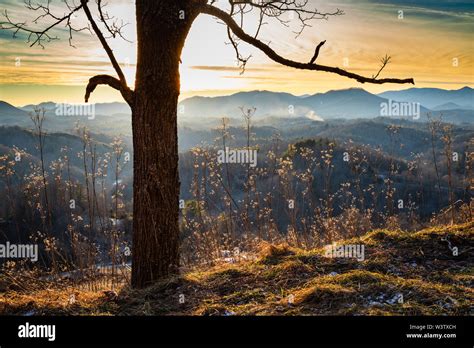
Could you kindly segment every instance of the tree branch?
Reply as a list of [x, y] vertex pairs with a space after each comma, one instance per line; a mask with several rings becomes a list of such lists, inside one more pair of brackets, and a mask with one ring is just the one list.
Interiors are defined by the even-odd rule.
[[[13, 30], [13, 37], [19, 32], [24, 32], [28, 34], [28, 43], [33, 39], [31, 46], [38, 45], [44, 48], [42, 42], [54, 40], [58, 38], [50, 35], [50, 31], [61, 23], [65, 23], [69, 30], [69, 44], [74, 47], [71, 42], [72, 38], [72, 31], [76, 32], [84, 30], [91, 30], [87, 27], [77, 29], [72, 26], [71, 19], [75, 13], [82, 9], [85, 13], [88, 20], [93, 30], [98, 37], [112, 64], [119, 78], [117, 79], [108, 75], [101, 75], [95, 76], [89, 80], [86, 90], [85, 100], [87, 102], [91, 94], [99, 84], [106, 84], [120, 91], [125, 100], [132, 106], [133, 100], [133, 92], [128, 86], [123, 72], [104, 36], [97, 25], [87, 4], [90, 0], [80, 0], [80, 5], [71, 6], [66, 0], [64, 2], [69, 10], [67, 14], [59, 16], [51, 12], [49, 0], [46, 5], [38, 4], [33, 4], [31, 0], [25, 0], [25, 5], [27, 9], [41, 12], [41, 14], [32, 21], [36, 24], [38, 20], [45, 18], [49, 18], [55, 21], [43, 30], [37, 30], [31, 29], [26, 26], [26, 22], [17, 23], [12, 21], [5, 9], [4, 16], [8, 22], [0, 22], [0, 29], [8, 29]], [[106, 20], [110, 17], [102, 11], [101, 1], [97, 0], [100, 17], [106, 26], [107, 30], [115, 36], [117, 34], [121, 36], [120, 30], [123, 26], [118, 26], [108, 27]]]
[[[297, 37], [303, 33], [304, 29], [312, 26], [308, 23], [316, 19], [322, 19], [326, 20], [330, 17], [344, 14], [343, 10], [337, 9], [332, 12], [319, 12], [316, 8], [312, 9], [309, 4], [309, 0], [228, 0], [232, 7], [237, 5], [241, 9], [240, 14], [247, 7], [251, 8], [245, 12], [247, 13], [251, 12], [254, 8], [260, 10], [261, 20], [265, 17], [273, 18], [280, 22], [284, 26], [289, 27], [289, 22], [293, 19], [286, 20], [281, 18], [284, 13], [296, 14], [297, 19], [300, 23], [300, 30], [294, 32]], [[241, 24], [240, 28], [244, 28]]]
[[98, 85], [107, 85], [121, 92], [122, 95], [129, 105], [132, 105], [133, 101], [133, 91], [128, 87], [123, 85], [121, 81], [114, 77], [109, 75], [97, 75], [91, 78], [90, 77], [88, 84], [86, 88], [85, 101], [87, 103], [89, 99], [91, 93], [95, 90]]
[[[104, 25], [107, 30], [110, 34], [112, 38], [116, 38], [118, 36], [117, 35], [127, 42], [131, 43], [131, 41], [126, 39], [123, 35], [122, 33], [122, 29], [130, 23], [126, 23], [124, 24], [122, 20], [120, 25], [117, 24], [119, 20], [115, 20], [114, 16], [110, 17], [108, 13], [104, 11], [103, 7], [106, 5], [102, 5], [102, 0], [96, 0], [100, 20]], [[108, 24], [108, 20], [113, 20], [112, 24], [110, 25]]]
[[133, 91], [128, 86], [123, 72], [104, 36], [97, 25], [87, 5], [88, 0], [81, 0], [84, 11], [92, 27], [108, 56], [120, 80], [108, 75], [98, 75], [91, 78], [86, 88], [85, 102], [88, 102], [90, 95], [95, 89], [97, 85], [102, 84], [108, 85], [120, 91], [122, 96], [131, 107], [133, 103]]
[[320, 50], [323, 45], [325, 44], [326, 40], [322, 41], [316, 46], [315, 52], [309, 63], [309, 64], [313, 64], [319, 55]]
[[4, 11], [4, 16], [8, 22], [0, 22], [0, 29], [14, 30], [13, 37], [16, 37], [17, 32], [24, 32], [28, 34], [27, 43], [31, 42], [30, 47], [32, 47], [36, 44], [44, 49], [42, 42], [45, 41], [49, 42], [58, 39], [50, 35], [50, 31], [61, 23], [66, 22], [66, 27], [68, 27], [70, 35], [69, 44], [73, 46], [71, 42], [72, 38], [72, 31], [78, 31], [87, 30], [87, 28], [76, 29], [72, 27], [71, 18], [75, 12], [79, 11], [83, 6], [82, 4], [73, 8], [68, 6], [70, 12], [62, 17], [55, 15], [50, 11], [49, 4], [46, 6], [39, 4], [33, 5], [30, 0], [25, 2], [25, 6], [27, 9], [36, 11], [40, 10], [44, 12], [32, 21], [37, 24], [37, 20], [47, 17], [52, 19], [55, 21], [44, 29], [40, 30], [29, 29], [26, 25], [26, 22], [13, 22], [9, 16], [7, 10]]
[[267, 45], [258, 39], [248, 34], [234, 21], [233, 17], [226, 12], [212, 5], [204, 4], [201, 8], [201, 12], [215, 17], [223, 21], [232, 31], [238, 38], [259, 49], [274, 61], [280, 64], [298, 69], [307, 70], [322, 71], [332, 73], [350, 78], [362, 83], [382, 84], [387, 83], [394, 83], [405, 84], [407, 83], [414, 84], [413, 78], [400, 79], [396, 78], [391, 78], [377, 79], [373, 77], [369, 78], [361, 75], [350, 72], [340, 68], [310, 63], [303, 63], [284, 58]]
[[96, 23], [92, 15], [88, 6], [87, 7], [88, 0], [81, 0], [81, 4], [88, 19], [91, 24], [93, 30], [98, 37], [112, 64], [118, 76], [121, 83], [125, 86], [127, 86], [126, 80], [122, 70], [115, 57], [112, 50], [108, 44], [105, 38]]
[[375, 76], [372, 77], [375, 79], [376, 79], [380, 74], [385, 67], [390, 63], [391, 57], [387, 55], [381, 59], [381, 66], [379, 70]]

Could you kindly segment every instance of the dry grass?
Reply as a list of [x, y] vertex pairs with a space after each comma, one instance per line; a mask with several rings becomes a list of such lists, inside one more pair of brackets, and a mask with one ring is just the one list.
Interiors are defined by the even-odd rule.
[[[194, 271], [181, 276], [161, 281], [146, 289], [132, 290], [125, 286], [112, 298], [101, 292], [75, 290], [76, 303], [72, 304], [67, 303], [72, 289], [49, 289], [30, 293], [11, 291], [0, 293], [0, 310], [3, 314], [112, 315], [445, 315], [472, 315], [474, 275], [473, 271], [474, 223], [468, 223], [454, 226], [430, 228], [414, 233], [383, 231], [374, 231], [362, 237], [345, 241], [344, 244], [365, 243], [365, 260], [325, 258], [323, 249], [304, 251], [284, 245], [266, 245], [257, 260], [243, 262], [236, 264], [222, 264], [205, 271]], [[453, 256], [447, 242], [459, 248], [459, 256]]]

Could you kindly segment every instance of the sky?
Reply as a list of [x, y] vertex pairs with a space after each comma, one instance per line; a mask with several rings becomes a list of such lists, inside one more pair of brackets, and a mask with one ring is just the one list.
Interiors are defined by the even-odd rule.
[[[416, 87], [431, 87], [449, 89], [457, 89], [467, 86], [474, 87], [474, 3], [470, 0], [459, 1], [405, 0], [392, 1], [352, 0], [327, 1], [309, 0], [308, 6], [323, 11], [344, 10], [344, 15], [315, 21], [296, 39], [297, 20], [287, 13], [283, 19], [288, 20], [288, 27], [271, 20], [263, 27], [259, 37], [281, 55], [302, 62], [309, 61], [317, 44], [326, 39], [318, 58], [320, 64], [336, 66], [370, 77], [377, 72], [382, 57], [387, 53], [392, 59], [380, 77], [415, 78]], [[408, 88], [413, 86], [392, 84], [380, 85], [360, 84], [355, 81], [329, 73], [297, 70], [276, 64], [257, 49], [244, 43], [240, 45], [244, 56], [252, 55], [244, 75], [236, 65], [234, 52], [227, 39], [225, 26], [208, 15], [200, 15], [193, 24], [183, 50], [181, 68], [181, 99], [195, 95], [214, 96], [252, 90], [266, 90], [286, 92], [298, 95], [319, 93], [335, 89], [361, 87], [373, 93]], [[69, 32], [62, 26], [51, 33], [59, 39], [44, 44], [44, 49], [38, 46], [30, 47], [24, 34], [12, 35], [12, 31], [0, 30], [0, 99], [17, 106], [48, 101], [75, 103], [83, 101], [85, 87], [89, 78], [98, 74], [115, 74], [97, 37], [85, 31], [73, 34], [72, 47], [68, 43]], [[133, 0], [110, 0], [106, 11], [129, 24], [125, 27], [124, 35], [130, 42], [117, 38], [108, 40], [126, 75], [128, 84], [133, 88], [136, 58], [134, 8]], [[30, 28], [43, 29], [50, 22], [40, 19], [36, 24], [31, 21], [39, 14], [25, 8], [20, 0], [0, 0], [0, 22], [5, 21], [5, 9], [12, 20], [30, 23]], [[101, 86], [93, 94], [91, 102], [122, 101], [120, 93], [106, 86]], [[52, 11], [61, 16], [67, 9], [60, 0], [52, 1]], [[249, 15], [243, 28], [251, 34], [255, 29], [255, 19]], [[87, 20], [81, 13], [72, 20], [77, 28], [84, 26]]]

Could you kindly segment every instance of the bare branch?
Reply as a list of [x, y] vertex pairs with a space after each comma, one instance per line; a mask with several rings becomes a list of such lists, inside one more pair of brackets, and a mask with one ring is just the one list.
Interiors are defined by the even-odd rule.
[[[251, 57], [251, 55], [250, 55], [246, 58], [243, 57], [240, 52], [238, 46], [239, 44], [233, 34], [229, 27], [227, 25], [227, 33], [230, 43], [233, 47], [236, 55], [236, 59], [239, 64], [240, 69], [241, 67], [241, 73], [240, 71], [241, 76], [245, 71], [245, 68], [247, 63]], [[235, 5], [231, 3], [230, 16], [234, 15], [235, 11]], [[243, 24], [243, 13], [244, 13], [243, 9], [239, 9], [238, 12], [242, 15], [240, 16], [241, 22], [241, 27]], [[257, 35], [261, 25], [261, 22], [258, 27], [256, 36]]]
[[91, 93], [95, 90], [98, 85], [107, 85], [121, 92], [122, 95], [129, 105], [133, 105], [133, 91], [126, 86], [123, 85], [121, 81], [114, 77], [109, 75], [97, 75], [91, 78], [90, 77], [88, 84], [86, 88], [85, 101], [87, 103], [90, 97]]
[[36, 44], [44, 49], [43, 42], [44, 41], [48, 42], [59, 39], [50, 35], [50, 31], [61, 23], [65, 23], [66, 27], [68, 27], [70, 35], [69, 38], [69, 43], [72, 47], [72, 32], [76, 30], [76, 32], [89, 29], [87, 27], [78, 29], [74, 28], [71, 23], [71, 17], [84, 6], [82, 4], [76, 7], [71, 7], [68, 5], [70, 12], [67, 14], [62, 16], [58, 16], [52, 13], [49, 7], [50, 3], [49, 0], [46, 6], [41, 4], [33, 5], [30, 0], [25, 2], [26, 8], [35, 11], [40, 10], [44, 12], [34, 19], [33, 23], [37, 24], [37, 20], [47, 17], [52, 19], [55, 21], [43, 30], [36, 30], [28, 28], [25, 22], [13, 22], [9, 16], [7, 10], [4, 11], [4, 15], [6, 19], [6, 22], [0, 22], [0, 29], [14, 30], [13, 37], [15, 37], [20, 32], [24, 32], [29, 35], [27, 37], [27, 42], [30, 43], [30, 48]]
[[[100, 20], [104, 25], [107, 30], [110, 34], [112, 38], [116, 38], [118, 36], [124, 40], [131, 43], [131, 41], [125, 38], [122, 33], [122, 29], [130, 23], [123, 23], [123, 21], [122, 20], [120, 24], [117, 24], [119, 20], [114, 20], [114, 17], [109, 16], [108, 12], [104, 12], [104, 6], [106, 6], [102, 4], [102, 0], [96, 0]], [[109, 20], [113, 21], [111, 25], [110, 26], [108, 22]]]
[[375, 76], [372, 77], [375, 79], [376, 79], [380, 74], [385, 67], [390, 63], [391, 57], [387, 55], [381, 59], [381, 66], [379, 70]]
[[331, 16], [336, 16], [345, 14], [342, 10], [338, 9], [332, 12], [320, 12], [317, 8], [312, 9], [308, 6], [309, 0], [229, 0], [231, 6], [239, 5], [242, 9], [248, 7], [251, 9], [246, 12], [250, 12], [254, 9], [258, 9], [260, 12], [261, 18], [266, 17], [275, 19], [288, 28], [290, 20], [284, 20], [281, 16], [285, 13], [296, 15], [300, 25], [300, 30], [296, 31], [295, 33], [297, 37], [303, 32], [306, 27], [311, 27], [310, 22], [316, 19], [322, 19], [326, 20]]
[[92, 28], [99, 39], [111, 62], [123, 86], [126, 87], [127, 85], [125, 77], [123, 72], [114, 55], [112, 50], [106, 40], [104, 36], [98, 27], [93, 17], [87, 4], [88, 0], [81, 0], [82, 5], [85, 13], [88, 19], [91, 24]]
[[[133, 91], [128, 87], [124, 74], [107, 41], [97, 25], [87, 4], [90, 0], [80, 0], [80, 5], [75, 6], [74, 2], [69, 3], [68, 0], [63, 0], [70, 12], [59, 17], [50, 10], [50, 0], [45, 4], [33, 4], [31, 0], [25, 0], [26, 8], [30, 10], [42, 12], [32, 21], [37, 24], [38, 20], [45, 18], [53, 19], [53, 23], [42, 30], [36, 30], [28, 28], [25, 22], [13, 22], [10, 18], [6, 9], [4, 15], [7, 22], [0, 22], [0, 29], [12, 29], [14, 38], [18, 32], [24, 32], [28, 34], [28, 42], [32, 41], [31, 46], [38, 45], [44, 48], [43, 41], [49, 42], [58, 38], [50, 35], [50, 31], [63, 22], [69, 30], [69, 44], [74, 47], [72, 44], [72, 31], [76, 32], [84, 30], [92, 31], [89, 26], [77, 29], [72, 26], [71, 19], [74, 18], [76, 12], [83, 9], [92, 29], [99, 39], [111, 62], [113, 67], [120, 79], [117, 79], [107, 75], [99, 75], [90, 79], [86, 90], [86, 103], [93, 90], [100, 84], [106, 84], [120, 91], [125, 100], [130, 104], [133, 102]], [[107, 23], [107, 19], [111, 19], [106, 12], [103, 12], [101, 0], [96, 0], [100, 17], [107, 29], [114, 38], [117, 34], [122, 37], [121, 32], [123, 24], [119, 26], [114, 23], [109, 27]]]
[[315, 52], [309, 63], [309, 64], [313, 64], [319, 55], [320, 50], [323, 45], [325, 44], [326, 40], [322, 41], [316, 46]]
[[291, 60], [283, 57], [277, 53], [269, 46], [258, 39], [246, 33], [235, 21], [231, 15], [217, 7], [205, 4], [201, 8], [201, 12], [215, 17], [221, 20], [231, 29], [234, 34], [242, 40], [261, 50], [264, 53], [272, 60], [280, 64], [298, 69], [321, 71], [333, 73], [353, 79], [361, 83], [371, 83], [375, 84], [394, 83], [404, 84], [407, 83], [414, 84], [414, 80], [411, 78], [404, 79], [392, 78], [377, 79], [374, 77], [369, 78], [361, 75], [350, 72], [340, 68], [316, 64], [304, 63]]

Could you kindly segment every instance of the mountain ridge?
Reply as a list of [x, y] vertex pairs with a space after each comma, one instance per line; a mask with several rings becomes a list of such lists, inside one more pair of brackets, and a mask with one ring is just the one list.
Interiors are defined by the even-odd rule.
[[[204, 96], [194, 96], [183, 100], [179, 103], [178, 112], [178, 119], [196, 122], [198, 118], [218, 119], [224, 117], [240, 119], [243, 111], [239, 108], [256, 108], [253, 118], [257, 120], [271, 116], [282, 117], [303, 117], [319, 121], [334, 119], [348, 119], [373, 118], [388, 115], [382, 115], [382, 105], [390, 103], [409, 103], [418, 104], [420, 115], [393, 115], [394, 118], [410, 117], [416, 120], [421, 116], [426, 122], [426, 114], [431, 113], [435, 116], [443, 115], [444, 120], [457, 123], [467, 122], [471, 124], [474, 120], [474, 90], [466, 86], [456, 90], [447, 90], [436, 88], [412, 88], [396, 91], [388, 91], [377, 94], [370, 93], [361, 87], [333, 90], [300, 96], [285, 92], [275, 92], [267, 90], [258, 90], [237, 92], [229, 95], [212, 97]], [[44, 106], [50, 113], [54, 112], [53, 107], [56, 103], [50, 101], [35, 105], [29, 104], [22, 107], [16, 107], [6, 102], [0, 102], [0, 124], [4, 124], [6, 115], [10, 124], [14, 123], [15, 117], [24, 116], [36, 106]], [[93, 104], [97, 115], [131, 115], [129, 105], [119, 102]]]

